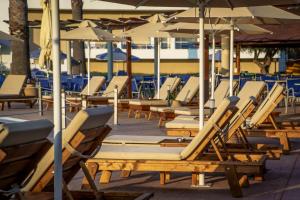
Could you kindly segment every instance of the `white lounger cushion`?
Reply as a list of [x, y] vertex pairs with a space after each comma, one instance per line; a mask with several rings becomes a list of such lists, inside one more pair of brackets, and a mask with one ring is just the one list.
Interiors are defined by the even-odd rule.
[[182, 147], [173, 147], [169, 148], [165, 147], [147, 146], [127, 146], [123, 145], [119, 146], [113, 145], [106, 145], [106, 144], [101, 147], [100, 151], [96, 154], [94, 158], [99, 159], [124, 159], [145, 160], [181, 160], [180, 152], [185, 148]]
[[265, 121], [268, 116], [273, 110], [277, 105], [274, 105], [274, 103], [279, 96], [283, 93], [285, 88], [281, 85], [277, 83], [276, 83], [266, 97], [257, 110], [252, 117], [250, 121], [250, 125], [251, 127], [256, 126], [258, 126]]
[[[158, 145], [163, 141], [167, 139], [178, 139], [178, 137], [164, 136], [148, 136], [130, 135], [111, 135], [113, 136], [106, 137], [103, 143], [112, 144], [149, 144]], [[190, 137], [185, 137], [185, 139], [193, 139]]]
[[236, 106], [238, 107], [238, 108], [242, 106], [241, 104], [242, 104], [246, 101], [248, 101], [251, 96], [255, 97], [255, 99], [259, 99], [259, 98], [262, 94], [263, 90], [265, 89], [266, 85], [264, 81], [247, 81], [243, 87], [238, 94], [238, 96], [240, 99]]
[[141, 100], [137, 99], [135, 100], [130, 100], [129, 103], [131, 105], [144, 105], [148, 106], [149, 104], [149, 106], [156, 105], [166, 106], [168, 104], [167, 100], [156, 99], [146, 100]]
[[[170, 93], [173, 93], [174, 91], [180, 83], [181, 79], [177, 77], [168, 77], [163, 84], [160, 89], [160, 94], [159, 99], [166, 100], [168, 96], [168, 90], [170, 87]], [[154, 98], [154, 99], [158, 99], [158, 94], [156, 94]]]
[[118, 95], [119, 97], [125, 87], [126, 83], [128, 80], [128, 76], [114, 76], [107, 87], [105, 91], [103, 92], [102, 97], [108, 97], [113, 98], [114, 96], [114, 90], [117, 85], [118, 88]]
[[186, 84], [184, 86], [177, 95], [175, 100], [178, 101], [186, 103], [192, 102], [191, 101], [198, 92], [199, 90], [199, 78], [197, 77], [190, 77]]
[[34, 141], [38, 141], [47, 138], [51, 131], [53, 127], [53, 124], [48, 120], [36, 120], [32, 121], [16, 122], [4, 124], [0, 124], [0, 147], [6, 147], [15, 145], [22, 144]]
[[105, 77], [103, 76], [94, 76], [90, 79], [90, 83], [89, 94], [88, 91], [88, 83], [86, 86], [81, 92], [80, 95], [86, 95], [86, 96], [90, 95], [94, 95], [98, 93], [105, 81]]
[[0, 89], [0, 95], [4, 95], [2, 96], [9, 95], [13, 95], [17, 96], [21, 95], [22, 89], [25, 83], [26, 79], [26, 75], [7, 75]]
[[198, 120], [194, 120], [190, 119], [192, 120], [180, 119], [175, 119], [171, 121], [166, 123], [165, 126], [168, 129], [198, 129], [199, 127], [199, 122]]

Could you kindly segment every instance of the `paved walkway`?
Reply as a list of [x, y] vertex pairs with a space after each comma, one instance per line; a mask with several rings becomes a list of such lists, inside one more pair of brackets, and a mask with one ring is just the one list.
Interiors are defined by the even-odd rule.
[[[121, 191], [137, 191], [154, 192], [154, 199], [196, 199], [232, 199], [229, 191], [227, 182], [222, 174], [207, 175], [206, 181], [213, 185], [209, 188], [193, 188], [190, 186], [191, 182], [191, 177], [189, 173], [178, 173], [172, 174], [172, 178], [169, 184], [162, 186], [159, 183], [159, 173], [133, 173], [131, 177], [126, 179], [119, 177], [119, 173], [113, 173], [112, 182], [107, 185], [101, 185], [100, 188], [106, 191], [116, 190]], [[291, 200], [300, 198], [300, 141], [294, 140], [292, 142], [294, 150], [291, 154], [282, 156], [281, 160], [267, 161], [267, 172], [265, 176], [266, 181], [260, 182], [250, 180], [251, 186], [243, 189], [244, 199]], [[148, 121], [144, 119], [128, 119], [125, 113], [120, 113], [120, 125], [116, 126], [111, 125], [112, 119], [109, 124], [113, 127], [111, 134], [151, 135], [163, 135], [165, 130], [157, 128], [157, 121]], [[38, 109], [25, 109], [20, 104], [10, 110], [0, 111], [0, 116], [8, 116], [21, 113], [29, 113]], [[79, 172], [70, 184], [70, 188], [79, 190], [83, 173]], [[36, 113], [15, 116], [24, 119], [38, 119], [41, 117]], [[52, 121], [52, 111], [46, 111], [43, 117]], [[68, 112], [68, 116], [72, 118], [74, 114]], [[271, 141], [277, 143], [276, 139]], [[96, 178], [98, 183], [99, 177]]]

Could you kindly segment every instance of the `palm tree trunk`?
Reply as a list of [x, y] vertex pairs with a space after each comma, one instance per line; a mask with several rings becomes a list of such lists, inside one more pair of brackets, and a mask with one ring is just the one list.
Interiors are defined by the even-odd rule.
[[[76, 60], [80, 61], [79, 72], [83, 74], [86, 74], [87, 70], [86, 69], [85, 55], [84, 46], [84, 42], [74, 41], [73, 44], [73, 56]], [[72, 12], [72, 19], [75, 20], [82, 20], [83, 18], [83, 1], [81, 0], [71, 0]]]
[[9, 0], [9, 25], [10, 33], [16, 37], [24, 41], [11, 41], [12, 58], [11, 69], [11, 74], [18, 74], [27, 75], [30, 79], [30, 69], [29, 46], [29, 38], [28, 17], [28, 13], [27, 0]]

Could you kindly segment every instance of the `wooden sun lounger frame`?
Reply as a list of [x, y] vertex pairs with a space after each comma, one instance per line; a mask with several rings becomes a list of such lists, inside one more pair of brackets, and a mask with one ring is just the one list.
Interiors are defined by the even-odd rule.
[[264, 123], [258, 126], [260, 127], [243, 130], [241, 130], [245, 136], [250, 137], [262, 137], [279, 138], [280, 143], [283, 147], [283, 151], [288, 154], [291, 149], [289, 138], [300, 138], [300, 127], [286, 126], [283, 124], [278, 124], [272, 112], [277, 106], [285, 97], [286, 96], [282, 93], [273, 103], [273, 107], [269, 110], [271, 112], [264, 113], [265, 117], [268, 121], [262, 122]]
[[[244, 115], [239, 117], [238, 117], [234, 124], [229, 128], [228, 133], [228, 137], [224, 143], [230, 143], [230, 139], [235, 136], [241, 144], [226, 144], [228, 149], [228, 151], [237, 153], [254, 154], [266, 154], [268, 157], [268, 159], [280, 159], [282, 152], [283, 154], [283, 149], [264, 144], [250, 144], [248, 140], [247, 139], [247, 134], [241, 127], [245, 120], [253, 111], [256, 107], [256, 103], [254, 101], [253, 103], [249, 105], [242, 115]], [[193, 137], [197, 135], [199, 131], [198, 129], [167, 129], [167, 135], [172, 136], [189, 137]], [[222, 152], [225, 150], [219, 150]]]
[[[229, 183], [231, 192], [234, 197], [242, 197], [242, 192], [241, 187], [247, 178], [246, 174], [252, 174], [262, 180], [263, 178], [264, 168], [266, 157], [265, 155], [235, 154], [229, 153], [218, 133], [220, 129], [215, 127], [206, 138], [204, 142], [195, 149], [193, 153], [184, 160], [177, 161], [159, 160], [127, 160], [105, 159], [88, 159], [86, 163], [88, 169], [94, 180], [98, 171], [102, 171], [100, 179], [100, 183], [109, 183], [113, 171], [122, 171], [123, 176], [129, 176], [131, 171], [156, 171], [160, 172], [160, 183], [165, 184], [170, 178], [170, 172], [192, 172], [192, 185], [198, 183], [198, 174], [206, 172], [208, 173], [217, 172], [221, 172], [225, 173]], [[230, 107], [217, 124], [224, 125], [228, 123], [231, 117], [232, 117], [236, 110]], [[210, 143], [215, 153], [209, 155], [207, 154], [202, 154], [203, 149]], [[225, 153], [221, 152], [219, 145], [221, 145]], [[219, 143], [214, 142], [217, 137], [219, 142]], [[241, 178], [238, 174], [242, 174]]]

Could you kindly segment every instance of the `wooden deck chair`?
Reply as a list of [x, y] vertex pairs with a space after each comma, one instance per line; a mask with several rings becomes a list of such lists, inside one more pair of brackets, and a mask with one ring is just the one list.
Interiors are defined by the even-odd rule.
[[87, 97], [87, 101], [88, 105], [106, 105], [109, 103], [109, 99], [113, 99], [114, 97], [114, 90], [117, 86], [118, 90], [118, 98], [120, 98], [122, 94], [123, 94], [126, 87], [126, 84], [129, 80], [128, 76], [114, 76], [111, 80], [109, 84], [103, 93], [99, 96], [91, 96]]
[[247, 136], [264, 137], [279, 138], [285, 152], [288, 153], [291, 149], [290, 145], [289, 138], [300, 138], [300, 132], [299, 128], [295, 127], [285, 126], [284, 124], [278, 123], [272, 113], [281, 101], [284, 100], [285, 94], [284, 95], [285, 90], [284, 86], [280, 85], [281, 84], [276, 83], [273, 87], [257, 110], [252, 117], [248, 126], [249, 127], [245, 132]]
[[[105, 106], [95, 108], [90, 108], [79, 111], [62, 134], [62, 147], [63, 180], [64, 190], [65, 194], [73, 199], [83, 199], [87, 198], [86, 195], [90, 196], [94, 194], [97, 198], [101, 199], [101, 196], [108, 199], [117, 197], [117, 199], [127, 199], [134, 199], [139, 196], [141, 196], [141, 193], [133, 193], [131, 197], [129, 193], [120, 194], [116, 193], [110, 193], [106, 194], [98, 191], [96, 185], [92, 182], [84, 163], [86, 159], [90, 158], [93, 154], [101, 145], [102, 141], [112, 129], [106, 124], [112, 115], [113, 111], [111, 107]], [[25, 193], [25, 197], [31, 196], [36, 198], [35, 193], [53, 191], [53, 185], [54, 151], [54, 145], [52, 145], [48, 151], [44, 153], [42, 157], [38, 162], [30, 177], [23, 184], [21, 191]], [[69, 191], [67, 185], [76, 174], [81, 167], [87, 178], [82, 187], [87, 187], [89, 184], [94, 193], [87, 193], [83, 191]], [[152, 195], [148, 195], [141, 199], [148, 199]]]
[[[161, 184], [166, 183], [166, 174], [173, 172], [192, 172], [192, 182], [197, 183], [198, 173], [225, 172], [233, 196], [238, 197], [242, 196], [242, 192], [239, 183], [239, 178], [238, 174], [254, 174], [262, 172], [265, 160], [265, 156], [259, 155], [251, 156], [251, 161], [244, 155], [237, 154], [231, 155], [227, 154], [231, 159], [230, 161], [223, 155], [219, 152], [215, 139], [219, 137], [219, 133], [226, 125], [234, 114], [236, 110], [234, 106], [237, 100], [229, 99], [225, 99], [217, 109], [217, 112], [214, 113], [197, 136], [185, 147], [152, 147], [128, 146], [104, 145], [98, 153], [93, 158], [88, 160], [86, 164], [95, 178], [97, 171], [102, 171], [100, 183], [109, 183], [112, 171], [159, 171], [161, 175]], [[211, 144], [217, 153], [209, 155], [203, 154]]]
[[195, 97], [197, 94], [199, 90], [199, 82], [198, 77], [190, 77], [186, 84], [184, 86], [180, 91], [173, 102], [171, 108], [170, 106], [166, 107], [164, 106], [151, 106], [150, 109], [150, 116], [152, 112], [153, 113], [157, 113], [160, 115], [160, 119], [158, 125], [161, 126], [163, 122], [164, 121], [170, 118], [174, 118], [174, 109], [183, 106], [192, 106], [191, 102]]
[[168, 99], [168, 92], [169, 88], [172, 95], [179, 85], [181, 81], [181, 79], [177, 77], [168, 77], [160, 89], [160, 95], [158, 100], [158, 94], [154, 95], [154, 99], [145, 99], [139, 100], [141, 99], [135, 99], [129, 100], [129, 107], [128, 116], [129, 118], [133, 112], [135, 114], [135, 118], [139, 118], [141, 114], [145, 114], [146, 118], [150, 112], [150, 107], [153, 106], [167, 106], [168, 104], [167, 97]]
[[[76, 108], [80, 108], [81, 106], [82, 96], [91, 96], [99, 94], [99, 92], [102, 86], [105, 82], [105, 77], [103, 76], [93, 76], [90, 80], [90, 89], [88, 92], [88, 85], [86, 85], [82, 91], [78, 93], [79, 92], [68, 91], [67, 93], [66, 102], [68, 105], [70, 109], [70, 111], [72, 111]], [[45, 95], [42, 97], [46, 104], [46, 108], [53, 104], [53, 96]]]
[[[215, 90], [215, 107], [219, 107], [218, 106], [222, 101], [225, 98], [229, 95], [229, 80], [225, 80], [227, 79], [224, 80], [223, 79]], [[174, 111], [174, 115], [198, 115], [199, 111], [198, 105], [197, 107], [183, 107], [175, 108]], [[210, 108], [210, 104], [209, 99], [204, 105], [206, 110], [207, 116], [210, 112], [208, 109]], [[235, 81], [233, 83], [234, 92], [237, 89], [238, 83], [239, 82]]]
[[4, 104], [8, 102], [8, 107], [10, 107], [10, 103], [13, 102], [18, 102], [27, 104], [32, 108], [33, 105], [36, 101], [37, 96], [25, 96], [24, 94], [24, 90], [23, 90], [26, 83], [26, 75], [7, 75], [0, 89], [0, 101], [2, 111], [4, 108]]
[[14, 122], [10, 123], [0, 124], [0, 199], [8, 199], [13, 193], [18, 192], [18, 188], [25, 179], [31, 170], [35, 168], [36, 161], [43, 155], [43, 153], [49, 149], [51, 145], [50, 141], [47, 138], [53, 128], [53, 124], [47, 120], [37, 120], [33, 121]]

